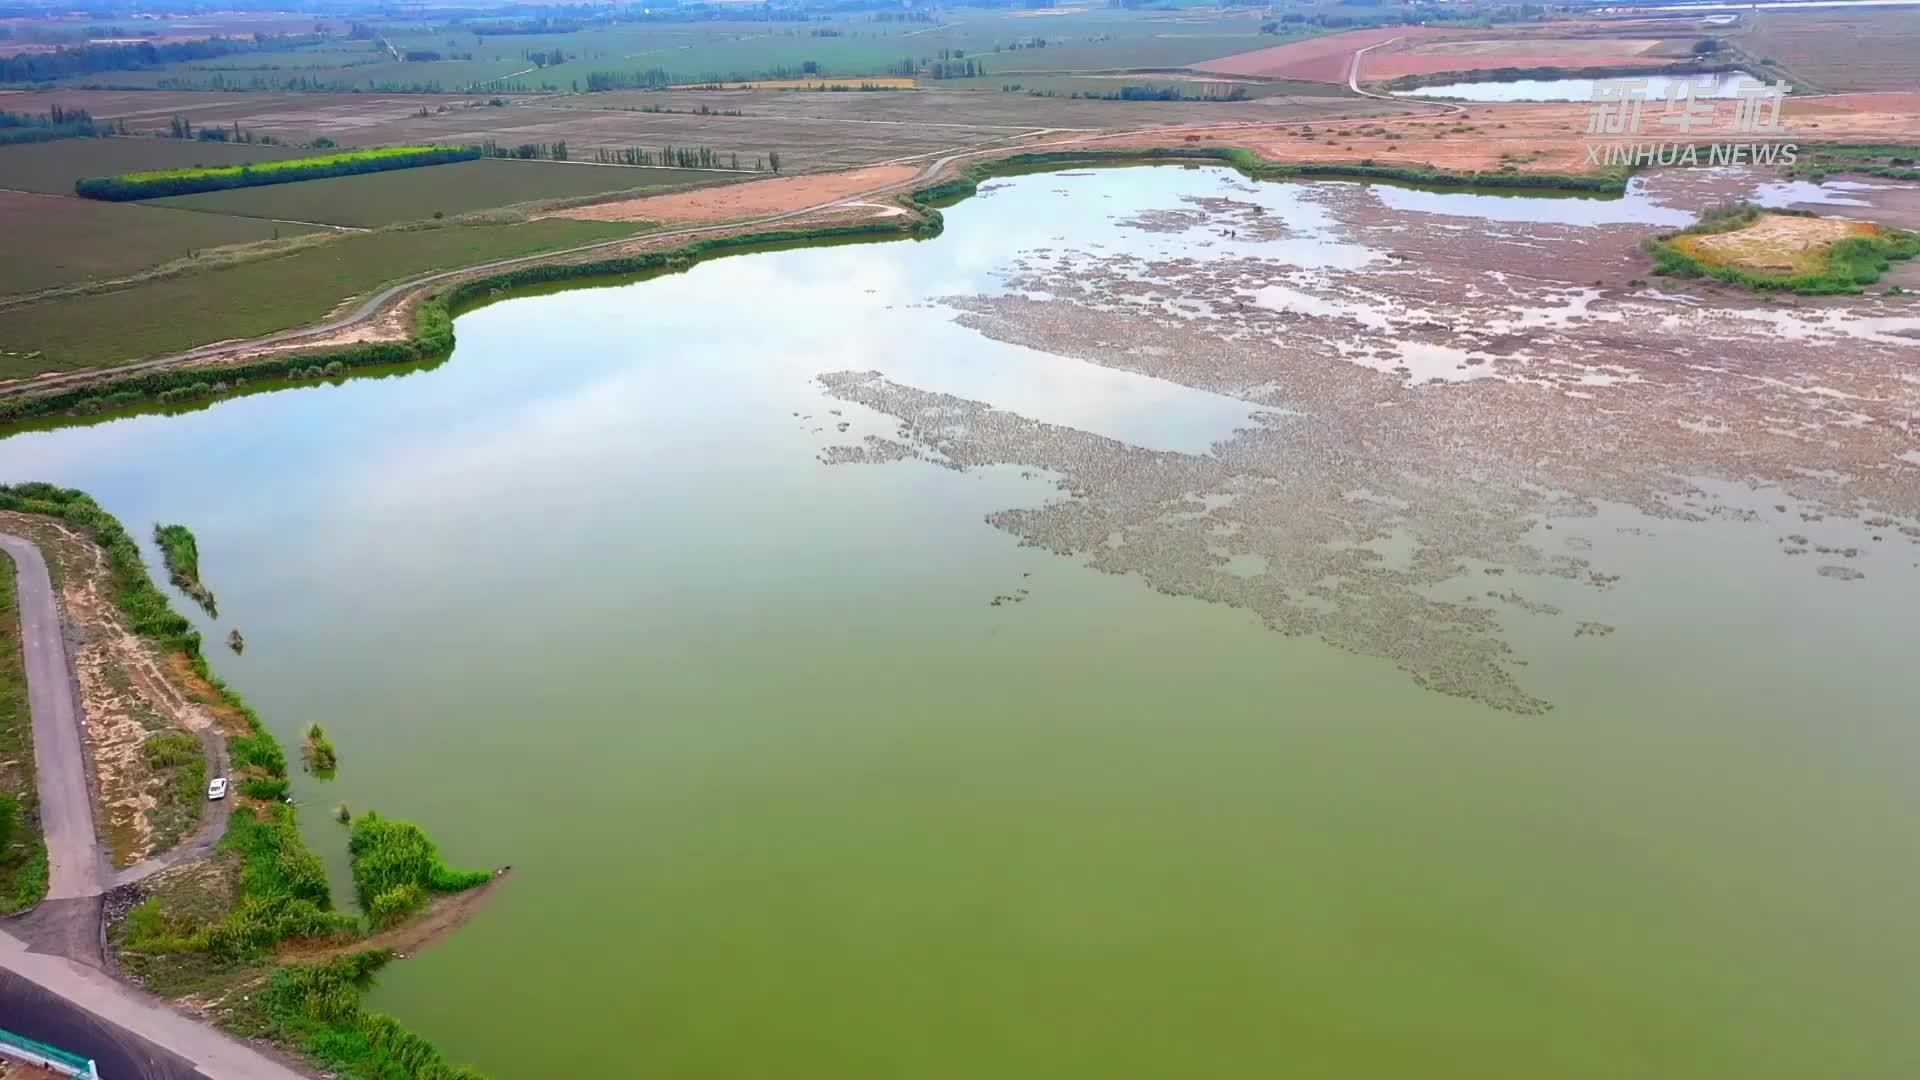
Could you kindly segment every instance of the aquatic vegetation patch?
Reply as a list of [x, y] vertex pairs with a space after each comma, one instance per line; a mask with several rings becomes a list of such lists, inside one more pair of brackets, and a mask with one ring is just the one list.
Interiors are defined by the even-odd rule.
[[172, 582], [196, 601], [211, 616], [217, 616], [217, 605], [213, 592], [200, 580], [197, 543], [192, 533], [185, 525], [156, 524], [154, 538], [160, 548]]
[[390, 925], [422, 907], [432, 893], [451, 893], [483, 885], [492, 878], [490, 872], [454, 869], [443, 863], [436, 847], [420, 827], [410, 822], [385, 818], [371, 811], [353, 820], [349, 843], [352, 871], [360, 905], [375, 925]]
[[337, 768], [337, 753], [321, 725], [317, 722], [309, 725], [303, 737], [303, 757], [309, 770], [322, 779], [331, 779]]

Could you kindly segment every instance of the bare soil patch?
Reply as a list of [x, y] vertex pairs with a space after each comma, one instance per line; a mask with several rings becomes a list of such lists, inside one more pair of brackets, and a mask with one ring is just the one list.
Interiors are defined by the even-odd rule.
[[790, 211], [857, 194], [887, 184], [909, 181], [918, 171], [914, 166], [877, 166], [838, 173], [788, 177], [735, 184], [720, 188], [606, 202], [559, 211], [555, 216], [594, 221], [702, 222], [754, 217]]

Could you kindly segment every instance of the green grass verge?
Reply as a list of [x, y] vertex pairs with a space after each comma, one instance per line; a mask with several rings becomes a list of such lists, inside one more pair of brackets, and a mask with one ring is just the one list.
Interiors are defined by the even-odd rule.
[[0, 832], [0, 915], [23, 910], [41, 901], [48, 888], [48, 862], [38, 812], [36, 783], [16, 593], [16, 567], [11, 559], [0, 555], [0, 763]]
[[433, 165], [477, 159], [484, 153], [480, 146], [430, 146], [423, 145], [367, 148], [315, 156], [210, 167], [191, 167], [149, 170], [106, 177], [86, 177], [75, 182], [74, 191], [82, 197], [111, 201], [127, 201], [267, 185]]
[[1920, 233], [1885, 227], [1876, 235], [1846, 237], [1827, 246], [1824, 263], [1819, 269], [1795, 273], [1773, 273], [1704, 259], [1674, 243], [1685, 236], [1733, 232], [1754, 223], [1763, 212], [1813, 217], [1810, 212], [1767, 210], [1747, 202], [1709, 210], [1692, 226], [1650, 239], [1647, 245], [1655, 260], [1653, 273], [1684, 277], [1710, 277], [1762, 290], [1811, 295], [1857, 294], [1880, 278], [1894, 262], [1920, 256]]
[[161, 551], [172, 582], [205, 609], [209, 615], [217, 617], [217, 604], [213, 594], [200, 578], [196, 540], [187, 526], [156, 524], [154, 532], [155, 540]]
[[[115, 930], [115, 945], [124, 959], [157, 993], [186, 993], [225, 971], [271, 964], [274, 946], [290, 940], [348, 943], [370, 932], [370, 919], [334, 910], [324, 865], [301, 838], [293, 805], [274, 802], [235, 808], [215, 858], [236, 867], [231, 895], [203, 891], [194, 903], [169, 905], [155, 897], [142, 901]], [[300, 1048], [347, 1080], [479, 1080], [479, 1073], [449, 1065], [431, 1045], [384, 1016], [365, 1011], [358, 1000], [387, 954], [372, 949], [322, 963], [276, 965], [257, 1006], [223, 1019], [248, 1034], [268, 1033]], [[272, 734], [239, 695], [213, 676], [199, 650], [200, 636], [150, 579], [133, 538], [115, 518], [82, 492], [42, 483], [0, 485], [0, 509], [50, 516], [84, 529], [107, 555], [108, 594], [136, 631], [164, 654], [182, 650], [219, 698], [209, 704], [245, 717], [252, 734], [228, 741], [233, 760], [284, 792], [285, 758]], [[379, 836], [353, 852], [355, 881], [420, 881], [431, 891], [455, 891], [484, 883], [490, 874], [448, 869], [418, 826], [379, 819]], [[163, 757], [185, 752], [184, 746], [165, 745], [148, 749]], [[11, 591], [11, 562], [3, 580]], [[8, 670], [0, 666], [0, 688]]]

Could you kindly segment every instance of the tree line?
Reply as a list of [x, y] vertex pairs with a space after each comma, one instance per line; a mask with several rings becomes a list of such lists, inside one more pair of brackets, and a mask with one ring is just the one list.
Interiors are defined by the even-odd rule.
[[68, 138], [126, 134], [125, 121], [98, 122], [86, 110], [64, 108], [55, 104], [45, 114], [34, 114], [0, 111], [0, 145], [49, 141]]
[[128, 175], [86, 178], [75, 182], [75, 192], [83, 197], [112, 201], [127, 201], [340, 176], [479, 159], [482, 155], [482, 146], [427, 147], [401, 152], [382, 150], [346, 152], [310, 159], [268, 163], [268, 167], [256, 168], [251, 164], [200, 170], [184, 170], [153, 176]]
[[252, 39], [219, 37], [183, 42], [86, 45], [47, 52], [0, 57], [0, 83], [45, 82], [106, 71], [151, 69], [178, 62], [211, 59], [247, 51], [285, 51], [326, 40], [321, 35], [256, 35]]

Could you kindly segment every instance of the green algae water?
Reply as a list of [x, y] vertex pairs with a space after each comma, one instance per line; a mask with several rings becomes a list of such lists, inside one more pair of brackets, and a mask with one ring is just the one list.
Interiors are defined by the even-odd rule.
[[[239, 627], [246, 654], [208, 653], [292, 748], [306, 724], [324, 723], [341, 756], [337, 780], [295, 779], [306, 832], [344, 886], [344, 833], [325, 812], [336, 802], [420, 821], [456, 865], [514, 865], [513, 876], [469, 926], [384, 972], [372, 1003], [491, 1075], [756, 1078], [1897, 1077], [1920, 1073], [1920, 860], [1914, 555], [1904, 540], [1866, 541], [1868, 579], [1840, 582], [1781, 556], [1776, 533], [1725, 517], [1658, 520], [1606, 499], [1579, 521], [1539, 522], [1621, 580], [1599, 592], [1567, 576], [1526, 576], [1531, 603], [1576, 611], [1604, 634], [1506, 609], [1496, 621], [1538, 715], [1423, 688], [1389, 652], [1272, 630], [1254, 610], [1095, 568], [992, 524], [988, 516], [1074, 500], [1045, 462], [957, 467], [934, 447], [847, 463], [832, 448], [906, 437], [895, 415], [827, 391], [822, 373], [856, 371], [1172, 458], [1219, 455], [1235, 434], [1309, 411], [1013, 343], [964, 324], [940, 299], [1002, 290], [1008, 266], [1066, 247], [1149, 259], [1248, 248], [1329, 274], [1368, 259], [1315, 202], [1330, 185], [1247, 186], [1221, 169], [1156, 169], [1023, 177], [951, 210], [940, 240], [745, 255], [652, 281], [508, 300], [461, 316], [455, 355], [431, 371], [239, 398], [197, 411], [21, 435], [0, 442], [0, 474], [85, 488], [142, 538], [162, 519], [192, 526], [220, 620], [178, 601], [215, 642]], [[1261, 201], [1289, 230], [1267, 241], [1118, 224], [1225, 194]], [[1720, 496], [1770, 514], [1776, 496], [1739, 487]]]

